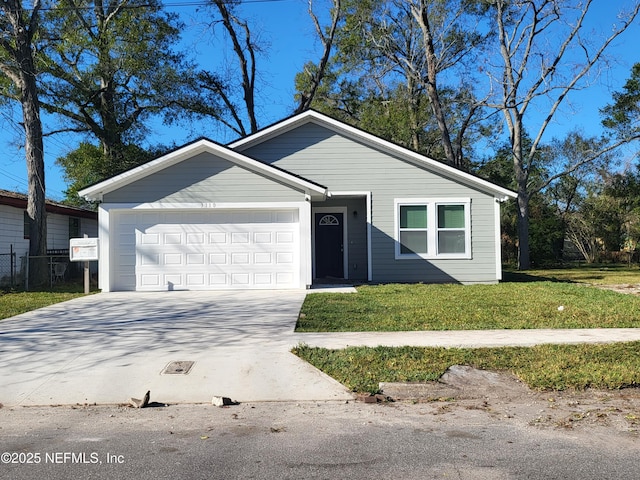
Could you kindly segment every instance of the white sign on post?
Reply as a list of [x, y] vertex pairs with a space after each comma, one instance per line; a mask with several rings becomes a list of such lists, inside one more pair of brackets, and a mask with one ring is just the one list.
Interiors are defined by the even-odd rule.
[[86, 262], [99, 260], [99, 249], [98, 238], [72, 238], [70, 241], [69, 256], [70, 254], [70, 261], [82, 261]]

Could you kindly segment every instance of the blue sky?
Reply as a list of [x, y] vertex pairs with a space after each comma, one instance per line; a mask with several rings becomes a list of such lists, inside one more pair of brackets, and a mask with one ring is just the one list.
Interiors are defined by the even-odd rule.
[[[314, 26], [307, 14], [307, 0], [254, 0], [243, 4], [243, 10], [254, 32], [258, 33], [267, 47], [265, 54], [257, 60], [260, 80], [259, 122], [261, 126], [266, 126], [290, 114], [293, 107], [294, 77], [306, 61], [318, 58], [320, 47], [315, 38]], [[640, 59], [637, 49], [640, 27], [635, 25], [610, 51], [619, 60], [603, 73], [600, 82], [587, 90], [570, 95], [571, 109], [567, 106], [555, 119], [545, 138], [560, 136], [573, 129], [580, 128], [587, 134], [596, 135], [600, 132], [599, 109], [611, 101], [611, 90], [620, 89], [629, 75], [631, 66]], [[13, 114], [4, 106], [0, 111], [0, 189], [27, 192], [27, 176], [20, 128], [17, 122], [21, 113], [14, 106]], [[225, 56], [217, 41], [208, 39], [201, 23], [203, 16], [189, 0], [165, 0], [170, 8], [180, 13], [186, 25], [185, 44], [190, 51], [197, 53], [203, 66], [213, 68], [225, 63]], [[48, 198], [61, 200], [66, 187], [60, 170], [55, 164], [55, 159], [74, 149], [81, 139], [70, 135], [59, 135], [45, 138], [46, 185]], [[181, 144], [203, 135], [221, 142], [231, 141], [235, 136], [214, 126], [210, 122], [194, 126], [192, 129], [168, 128], [157, 124], [149, 136], [149, 144]], [[590, 16], [593, 22], [608, 25], [615, 21], [614, 2], [596, 0], [597, 5]], [[192, 6], [177, 7], [181, 3], [187, 3]]]

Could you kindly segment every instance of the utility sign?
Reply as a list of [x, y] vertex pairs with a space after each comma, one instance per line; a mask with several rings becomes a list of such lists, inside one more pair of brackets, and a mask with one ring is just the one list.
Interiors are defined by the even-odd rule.
[[91, 261], [95, 261], [99, 260], [99, 247], [98, 238], [71, 238], [70, 242], [69, 254], [71, 262], [80, 261], [86, 262]]

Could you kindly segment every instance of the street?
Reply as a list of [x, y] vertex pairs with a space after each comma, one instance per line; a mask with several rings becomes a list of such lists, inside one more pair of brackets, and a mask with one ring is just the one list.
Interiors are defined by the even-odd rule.
[[405, 479], [572, 479], [635, 478], [640, 466], [638, 451], [640, 440], [636, 430], [622, 431], [593, 424], [571, 428], [537, 422], [518, 413], [510, 414], [444, 401], [421, 403], [402, 402], [370, 404], [352, 402], [268, 402], [234, 405], [222, 408], [209, 405], [174, 405], [135, 409], [123, 406], [19, 407], [0, 409], [0, 477], [15, 479], [129, 478], [162, 480], [179, 478], [202, 479], [400, 478]]

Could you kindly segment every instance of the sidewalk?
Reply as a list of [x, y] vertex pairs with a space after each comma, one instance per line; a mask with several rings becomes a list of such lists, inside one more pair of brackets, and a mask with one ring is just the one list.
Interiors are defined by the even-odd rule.
[[296, 344], [303, 343], [309, 346], [333, 349], [339, 349], [351, 346], [366, 346], [370, 347], [381, 346], [450, 347], [464, 347], [468, 348], [485, 347], [516, 346], [531, 346], [541, 344], [605, 343], [633, 341], [640, 340], [640, 329], [634, 328], [616, 328], [606, 329], [595, 329], [488, 330], [472, 331], [423, 331], [401, 332], [353, 332], [331, 333], [296, 333], [292, 336]]

